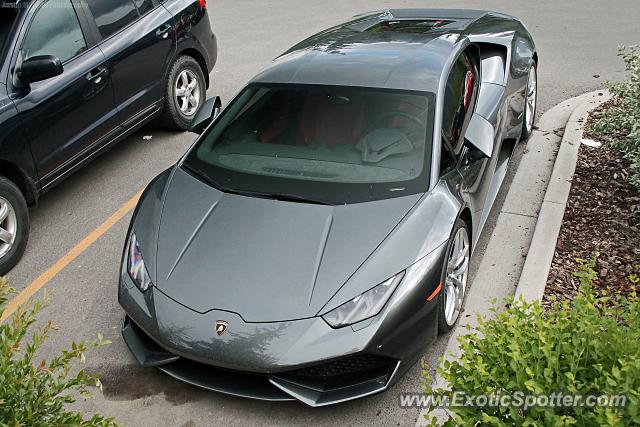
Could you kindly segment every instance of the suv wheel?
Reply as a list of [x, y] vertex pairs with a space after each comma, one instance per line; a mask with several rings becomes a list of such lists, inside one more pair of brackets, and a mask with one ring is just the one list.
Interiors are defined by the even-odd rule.
[[177, 58], [170, 70], [166, 86], [163, 113], [161, 120], [168, 127], [175, 130], [187, 130], [199, 108], [203, 104], [206, 99], [206, 83], [204, 74], [197, 61], [191, 57], [183, 55]]
[[29, 232], [29, 218], [27, 205], [23, 195], [17, 186], [6, 178], [0, 177], [0, 276], [5, 275], [18, 263], [24, 252], [27, 244]]

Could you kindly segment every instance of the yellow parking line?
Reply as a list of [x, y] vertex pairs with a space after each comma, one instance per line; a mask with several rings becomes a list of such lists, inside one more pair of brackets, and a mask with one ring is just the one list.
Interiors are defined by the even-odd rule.
[[85, 251], [111, 228], [131, 211], [134, 209], [143, 191], [141, 191], [125, 203], [112, 215], [57, 261], [34, 281], [25, 288], [12, 300], [8, 304], [4, 312], [0, 318], [0, 323], [3, 322], [13, 314], [19, 307], [29, 301], [32, 296], [48, 283], [66, 267]]

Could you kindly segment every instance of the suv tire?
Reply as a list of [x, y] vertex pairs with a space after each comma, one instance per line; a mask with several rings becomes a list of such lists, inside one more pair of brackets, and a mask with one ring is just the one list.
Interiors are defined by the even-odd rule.
[[171, 67], [168, 76], [165, 89], [165, 94], [163, 110], [161, 120], [164, 125], [173, 130], [183, 131], [188, 129], [192, 122], [198, 110], [204, 103], [206, 99], [206, 81], [202, 70], [198, 62], [190, 56], [183, 55], [178, 57]]
[[[29, 234], [29, 214], [25, 198], [19, 188], [12, 181], [0, 176], [0, 234], [0, 276], [7, 274], [18, 262], [24, 253], [27, 245]], [[9, 237], [10, 241], [6, 241]]]

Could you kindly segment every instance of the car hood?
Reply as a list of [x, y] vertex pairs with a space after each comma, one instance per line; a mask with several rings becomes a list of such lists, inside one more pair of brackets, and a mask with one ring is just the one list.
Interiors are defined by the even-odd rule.
[[160, 291], [181, 304], [201, 313], [213, 310], [222, 310], [238, 313], [246, 322], [270, 322], [301, 319], [315, 316], [384, 240], [422, 196], [417, 195], [352, 205], [330, 206], [279, 201], [223, 193], [193, 177], [178, 167], [167, 189], [158, 233], [155, 284]]

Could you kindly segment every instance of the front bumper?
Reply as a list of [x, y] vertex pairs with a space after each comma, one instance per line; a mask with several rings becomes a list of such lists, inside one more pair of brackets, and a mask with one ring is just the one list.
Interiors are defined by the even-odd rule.
[[142, 366], [155, 367], [174, 378], [204, 389], [242, 397], [271, 401], [285, 401], [298, 400], [310, 406], [323, 406], [361, 397], [382, 391], [390, 384], [400, 365], [400, 361], [378, 356], [362, 354], [333, 361], [314, 366], [276, 374], [265, 374], [245, 372], [220, 368], [190, 360], [176, 355], [159, 346], [126, 315], [123, 325], [123, 338], [136, 359]]
[[[348, 327], [333, 329], [319, 317], [289, 321], [265, 323], [248, 323], [238, 314], [220, 310], [198, 313], [180, 304], [154, 287], [143, 293], [132, 283], [127, 273], [122, 271], [119, 289], [119, 301], [126, 313], [122, 331], [124, 340], [139, 363], [146, 367], [156, 367], [174, 378], [205, 389], [238, 396], [273, 401], [298, 400], [310, 406], [323, 406], [362, 397], [386, 390], [412, 366], [425, 348], [437, 336], [437, 298], [431, 301], [424, 300], [439, 280], [441, 255], [436, 254], [432, 270], [426, 273], [424, 283], [409, 289], [399, 289], [378, 316]], [[216, 323], [221, 320], [228, 322], [228, 329], [221, 335], [216, 334]]]

